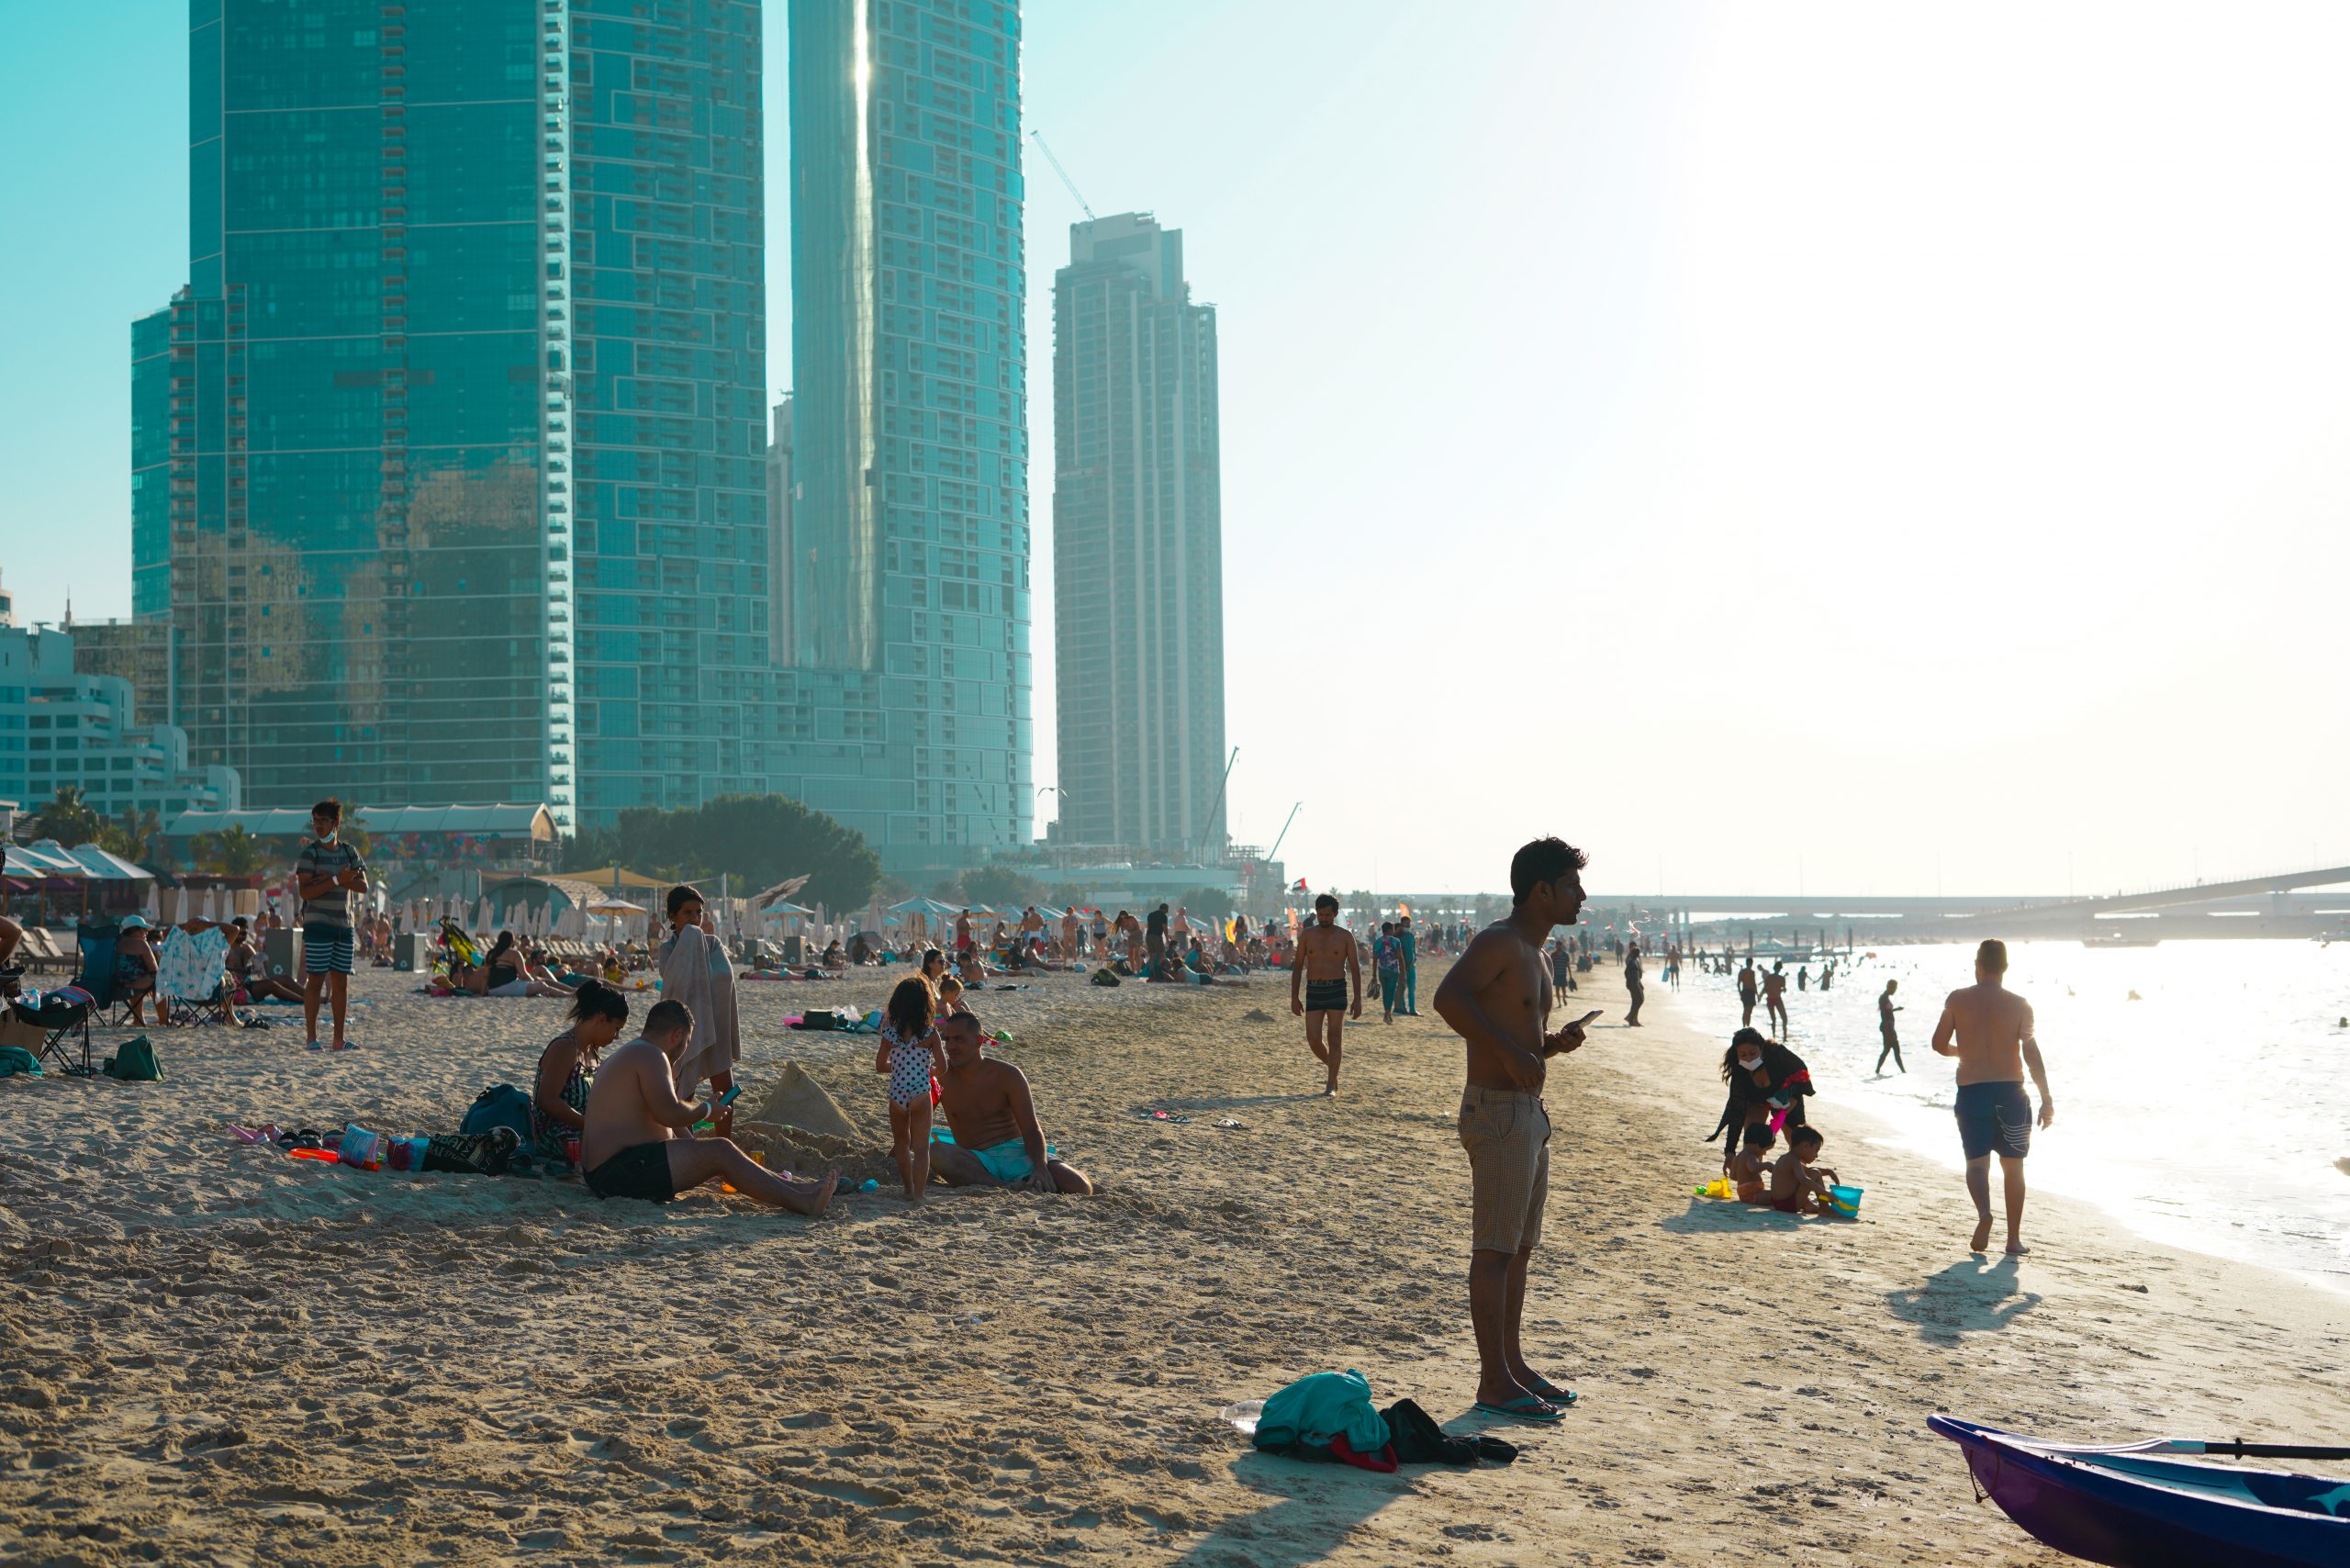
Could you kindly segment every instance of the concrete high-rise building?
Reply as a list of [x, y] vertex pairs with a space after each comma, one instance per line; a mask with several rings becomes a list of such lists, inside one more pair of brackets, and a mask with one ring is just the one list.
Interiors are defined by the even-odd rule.
[[753, 0], [190, 0], [190, 282], [167, 308], [135, 323], [132, 336], [134, 615], [172, 625], [171, 694], [140, 693], [192, 732], [200, 761], [236, 767], [252, 805], [298, 804], [338, 790], [388, 804], [545, 801], [565, 825], [641, 803], [686, 804], [728, 789], [767, 788], [794, 736], [793, 692], [773, 666], [767, 614], [761, 7]]
[[795, 571], [795, 544], [792, 526], [795, 481], [792, 467], [792, 398], [788, 392], [774, 407], [767, 456], [767, 528], [769, 587], [771, 598], [768, 622], [771, 656], [779, 666], [792, 664], [798, 656], [794, 605], [801, 574]]
[[1225, 846], [1225, 750], [1217, 349], [1214, 308], [1192, 303], [1179, 230], [1163, 230], [1151, 215], [1129, 213], [1071, 225], [1071, 263], [1055, 274], [1055, 562], [1059, 834], [1062, 843], [1218, 854]]
[[1018, 6], [1006, 0], [795, 0], [789, 6], [793, 331], [792, 503], [795, 661], [837, 678], [871, 715], [862, 737], [882, 742], [862, 779], [806, 780], [806, 799], [859, 823], [894, 870], [957, 867], [1027, 844], [1033, 810], [1028, 505]]

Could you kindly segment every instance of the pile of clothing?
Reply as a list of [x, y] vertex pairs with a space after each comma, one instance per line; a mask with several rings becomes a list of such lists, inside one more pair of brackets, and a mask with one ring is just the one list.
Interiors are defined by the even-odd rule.
[[1374, 1406], [1367, 1379], [1357, 1370], [1313, 1374], [1288, 1385], [1264, 1402], [1251, 1438], [1259, 1450], [1299, 1457], [1331, 1459], [1375, 1473], [1393, 1473], [1403, 1464], [1433, 1462], [1472, 1467], [1483, 1461], [1507, 1464], [1518, 1456], [1516, 1446], [1483, 1434], [1459, 1436], [1446, 1433], [1414, 1400], [1400, 1399], [1382, 1411]]

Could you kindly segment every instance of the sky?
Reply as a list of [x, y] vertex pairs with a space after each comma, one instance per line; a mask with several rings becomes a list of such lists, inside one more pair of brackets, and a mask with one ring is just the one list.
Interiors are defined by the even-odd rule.
[[[1194, 296], [1219, 308], [1227, 700], [1235, 836], [1281, 853], [1313, 885], [1418, 893], [1500, 888], [1516, 844], [1552, 832], [1587, 849], [1597, 892], [2080, 892], [2350, 860], [2340, 781], [2350, 774], [2340, 609], [2350, 555], [2350, 11], [2336, 6], [1783, 6], [1555, 0], [1198, 0], [1181, 8], [1028, 0], [1024, 104], [1097, 213], [1147, 209], [1183, 232]], [[128, 324], [185, 281], [185, 4], [4, 0], [12, 23], [0, 88], [0, 568], [25, 620], [128, 610]], [[1051, 287], [1078, 208], [1048, 165], [1028, 159], [1037, 780], [1051, 782]], [[784, 5], [769, 6], [770, 378], [789, 386]]]

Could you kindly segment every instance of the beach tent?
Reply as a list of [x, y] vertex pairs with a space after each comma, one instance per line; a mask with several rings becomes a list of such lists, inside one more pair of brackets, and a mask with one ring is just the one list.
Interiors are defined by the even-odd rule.
[[[947, 903], [933, 898], [916, 897], [890, 906], [888, 913], [901, 914], [920, 914], [951, 919], [960, 913], [963, 906]], [[975, 913], [979, 906], [971, 906]]]

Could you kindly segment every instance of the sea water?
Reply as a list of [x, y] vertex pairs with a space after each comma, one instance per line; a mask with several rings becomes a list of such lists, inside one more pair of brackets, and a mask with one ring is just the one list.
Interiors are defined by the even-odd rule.
[[[2029, 1170], [2033, 1188], [2088, 1198], [2143, 1234], [2165, 1243], [2291, 1271], [2350, 1293], [2350, 1176], [2335, 1166], [2350, 1147], [2350, 944], [2216, 939], [2097, 950], [2067, 942], [2011, 943], [2008, 987], [2030, 1001], [2058, 1114], [2052, 1128], [2034, 1131]], [[1933, 1054], [1930, 1041], [1945, 996], [1972, 981], [1974, 943], [1862, 947], [1839, 959], [1833, 986], [1799, 991], [1788, 961], [1786, 1044], [1806, 1060], [1818, 1089], [1807, 1114], [1832, 1139], [1826, 1158], [1849, 1179], [1868, 1184], [1865, 1154], [1836, 1151], [1837, 1107], [1849, 1103], [1892, 1126], [1899, 1141], [1957, 1170], [1963, 1162], [1953, 1119], [1955, 1060]], [[1727, 1040], [1740, 1019], [1734, 981], [1684, 966], [1679, 1003], [1684, 1015]], [[1908, 1071], [1878, 1072], [1877, 997], [1888, 979], [1899, 980], [1897, 1025]], [[1653, 996], [1662, 963], [1651, 958], [1645, 975]], [[1964, 1196], [1953, 1189], [1954, 1225], [1964, 1218]], [[1755, 1025], [1769, 1029], [1759, 1002]]]

